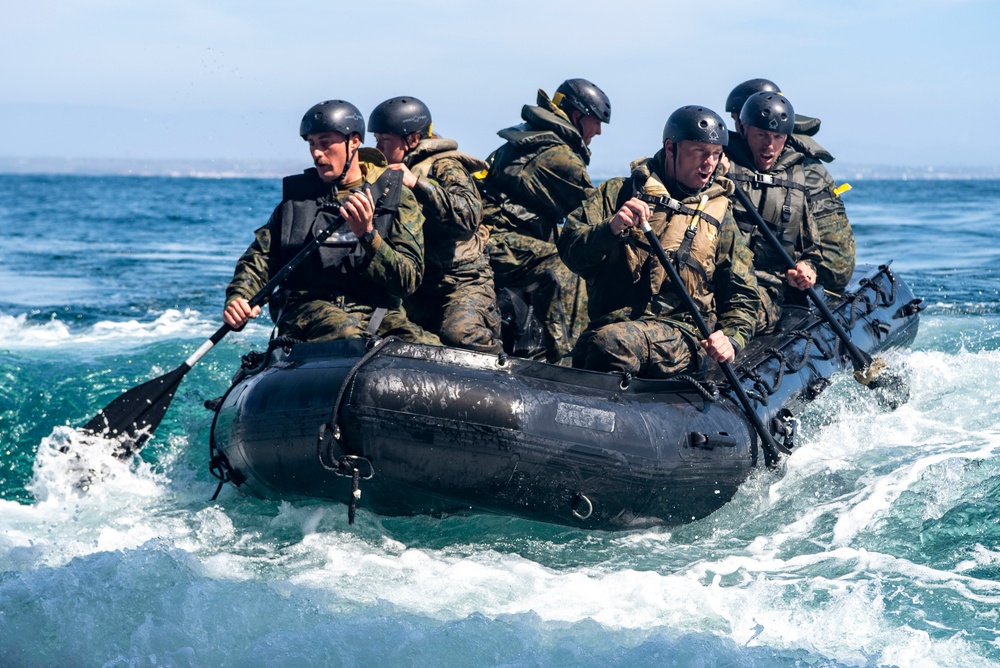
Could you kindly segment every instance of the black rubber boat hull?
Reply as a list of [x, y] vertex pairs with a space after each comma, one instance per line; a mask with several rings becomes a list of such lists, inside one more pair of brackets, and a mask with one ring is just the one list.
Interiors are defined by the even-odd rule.
[[[452, 349], [385, 340], [368, 349], [362, 341], [301, 344], [271, 352], [263, 365], [232, 386], [218, 410], [211, 435], [215, 466], [245, 493], [264, 498], [289, 499], [319, 498], [349, 503], [386, 515], [451, 512], [472, 508], [587, 528], [620, 529], [685, 523], [705, 517], [732, 499], [742, 482], [765, 461], [757, 437], [719, 374], [720, 397], [713, 397], [712, 386], [680, 380], [646, 381]], [[851, 368], [833, 332], [808, 308], [790, 308], [777, 333], [754, 340], [735, 365], [763, 420], [782, 440], [782, 427], [828, 384], [830, 376]], [[909, 288], [886, 267], [860, 267], [846, 297], [828, 301], [858, 347], [873, 355], [886, 348], [909, 345], [917, 333], [919, 305]]]

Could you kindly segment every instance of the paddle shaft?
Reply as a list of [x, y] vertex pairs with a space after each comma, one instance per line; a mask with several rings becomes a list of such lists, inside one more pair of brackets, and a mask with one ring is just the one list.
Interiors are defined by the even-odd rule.
[[[843, 344], [850, 357], [855, 371], [861, 371], [866, 369], [872, 364], [872, 358], [857, 347], [831, 311], [822, 297], [812, 285], [805, 290], [808, 296]], [[794, 269], [797, 265], [752, 203], [749, 197], [737, 183], [735, 193], [740, 202], [754, 220], [758, 229], [783, 260], [787, 269]]]
[[[686, 309], [693, 319], [700, 334], [704, 339], [708, 339], [712, 333], [697, 306], [681, 281], [679, 273], [667, 255], [655, 233], [647, 222], [642, 222], [641, 228], [647, 240], [666, 272], [670, 281], [674, 286]], [[721, 361], [719, 365], [736, 395], [745, 415], [750, 421], [760, 437], [767, 455], [766, 460], [769, 466], [775, 465], [780, 457], [779, 451], [790, 454], [788, 449], [778, 445], [753, 408], [746, 393], [729, 362]]]

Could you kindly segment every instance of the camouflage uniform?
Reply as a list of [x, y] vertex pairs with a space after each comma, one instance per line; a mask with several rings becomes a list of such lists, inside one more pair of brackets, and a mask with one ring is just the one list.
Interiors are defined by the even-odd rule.
[[482, 161], [457, 151], [458, 143], [449, 139], [433, 137], [424, 139], [404, 157], [404, 162], [418, 178], [413, 192], [425, 218], [424, 231], [426, 268], [423, 282], [416, 292], [405, 300], [407, 312], [413, 321], [438, 334], [444, 344], [487, 353], [501, 352], [500, 316], [497, 310], [492, 271], [484, 251], [490, 233], [481, 223], [482, 207], [479, 192], [469, 172], [485, 169], [487, 165]]
[[[710, 359], [698, 341], [702, 339], [692, 318], [639, 228], [632, 228], [624, 235], [614, 235], [609, 221], [628, 199], [640, 192], [651, 204], [650, 224], [666, 250], [672, 253], [687, 291], [692, 296], [710, 329], [724, 331], [738, 352], [753, 336], [759, 303], [751, 256], [733, 219], [727, 197], [734, 185], [722, 176], [697, 195], [682, 199], [679, 211], [666, 205], [670, 194], [663, 176], [664, 153], [661, 149], [653, 158], [634, 161], [632, 177], [606, 180], [580, 208], [570, 214], [558, 243], [565, 264], [586, 278], [590, 299], [590, 324], [577, 344], [574, 363], [598, 371], [625, 371], [640, 377], [665, 378], [681, 373], [703, 372]], [[701, 216], [691, 215], [703, 194], [710, 198]], [[695, 222], [696, 233], [689, 237], [684, 233]]]
[[587, 296], [584, 282], [566, 267], [560, 258], [555, 244], [564, 217], [579, 206], [594, 189], [586, 170], [591, 153], [564, 111], [556, 107], [544, 92], [538, 90], [537, 106], [525, 105], [522, 109], [523, 124], [498, 132], [508, 142], [491, 154], [488, 176], [480, 183], [484, 204], [483, 222], [489, 227], [490, 242], [487, 248], [497, 287], [533, 288], [532, 303], [545, 328], [546, 359], [558, 363], [568, 352], [586, 325]]
[[835, 158], [813, 138], [820, 128], [820, 119], [796, 115], [795, 131], [788, 141], [796, 151], [804, 154], [803, 166], [810, 193], [816, 193], [810, 199], [812, 212], [819, 236], [817, 243], [822, 257], [821, 263], [817, 269], [817, 281], [826, 288], [836, 292], [842, 291], [852, 277], [856, 260], [856, 249], [854, 236], [842, 199], [835, 192], [835, 181], [822, 163], [832, 162]]
[[[371, 193], [376, 199], [375, 227], [378, 232], [371, 244], [359, 241], [347, 250], [336, 247], [329, 241], [311, 254], [286, 280], [269, 301], [271, 313], [280, 334], [307, 341], [371, 337], [368, 327], [377, 308], [387, 309], [376, 334], [381, 336], [396, 335], [408, 340], [435, 343], [437, 339], [407, 320], [400, 299], [416, 290], [423, 272], [423, 217], [411, 192], [401, 185], [401, 175], [384, 175], [386, 166], [362, 158], [374, 155], [363, 150], [358, 157], [364, 181], [343, 185], [336, 196], [340, 202], [350, 196], [350, 190], [366, 183], [375, 185]], [[226, 304], [239, 297], [250, 299], [298, 250], [335, 219], [331, 185], [322, 182], [314, 168], [301, 175], [284, 179], [285, 195], [266, 225], [255, 231], [255, 240], [238, 261], [233, 278], [226, 291]], [[394, 211], [387, 207], [395, 192], [400, 194]], [[294, 238], [297, 229], [301, 237], [302, 223], [306, 225], [305, 239]], [[343, 232], [350, 231], [346, 223], [342, 222]], [[297, 220], [296, 216], [306, 216], [308, 220]]]
[[[732, 133], [726, 151], [732, 163], [731, 176], [748, 195], [763, 219], [767, 222], [789, 256], [796, 262], [804, 262], [818, 272], [823, 260], [818, 242], [819, 235], [813, 214], [813, 197], [818, 194], [815, 181], [806, 178], [816, 160], [805, 156], [789, 142], [770, 171], [763, 175], [756, 171], [751, 151], [741, 135]], [[737, 199], [734, 203], [734, 216], [747, 244], [753, 253], [753, 260], [761, 301], [757, 332], [765, 333], [773, 330], [780, 318], [785, 300], [797, 291], [788, 285], [786, 276], [787, 266], [779, 254], [756, 228], [756, 220]]]

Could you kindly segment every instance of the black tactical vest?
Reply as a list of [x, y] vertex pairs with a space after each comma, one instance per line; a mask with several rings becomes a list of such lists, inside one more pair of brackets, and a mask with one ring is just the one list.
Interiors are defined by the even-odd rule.
[[[280, 206], [280, 215], [272, 217], [270, 222], [271, 246], [269, 257], [269, 271], [273, 275], [290, 260], [299, 250], [332, 224], [336, 226], [335, 233], [286, 280], [286, 289], [307, 289], [328, 287], [331, 274], [343, 276], [361, 272], [371, 260], [345, 220], [339, 217], [339, 203], [330, 186], [321, 180], [316, 170], [312, 168], [299, 175], [283, 178], [283, 200]], [[373, 225], [383, 239], [387, 239], [400, 202], [402, 181], [402, 172], [386, 169], [370, 187], [375, 204]]]

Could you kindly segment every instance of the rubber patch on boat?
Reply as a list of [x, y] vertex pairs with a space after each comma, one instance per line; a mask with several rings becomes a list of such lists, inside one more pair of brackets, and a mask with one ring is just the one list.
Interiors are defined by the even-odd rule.
[[556, 416], [557, 423], [593, 430], [607, 432], [613, 432], [615, 427], [615, 416], [613, 412], [582, 406], [564, 403], [559, 403]]

